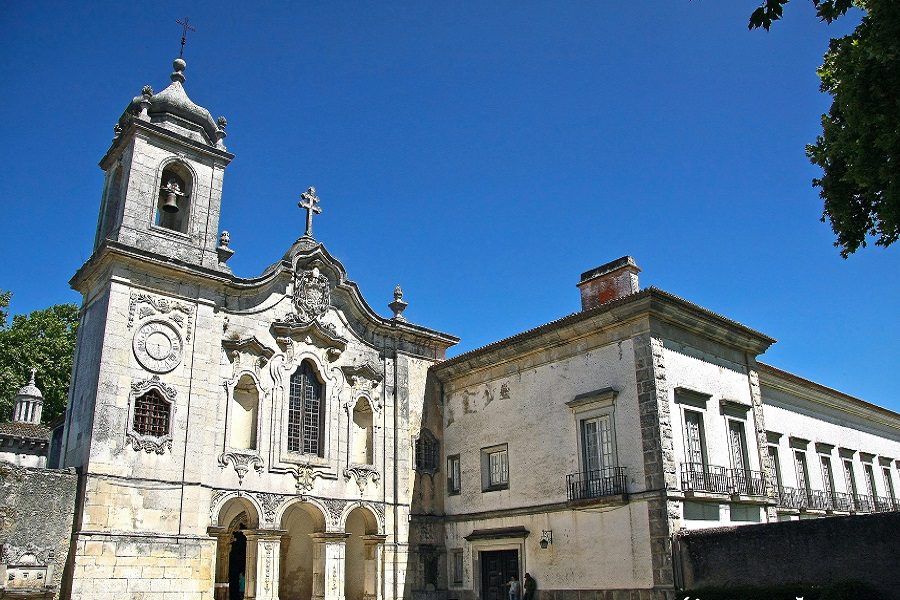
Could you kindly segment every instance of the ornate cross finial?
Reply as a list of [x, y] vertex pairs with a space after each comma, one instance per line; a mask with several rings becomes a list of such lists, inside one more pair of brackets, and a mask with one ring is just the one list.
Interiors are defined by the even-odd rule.
[[185, 17], [183, 21], [179, 19], [175, 20], [177, 24], [182, 25], [183, 29], [183, 33], [181, 39], [181, 49], [179, 54], [179, 58], [183, 58], [183, 52], [186, 42], [186, 35], [188, 31], [196, 32], [196, 29], [189, 24], [189, 18]]
[[311, 186], [307, 191], [301, 194], [301, 200], [298, 204], [299, 207], [307, 211], [305, 237], [312, 237], [312, 222], [314, 214], [319, 214], [323, 211], [317, 204], [321, 201], [316, 194], [315, 188]]

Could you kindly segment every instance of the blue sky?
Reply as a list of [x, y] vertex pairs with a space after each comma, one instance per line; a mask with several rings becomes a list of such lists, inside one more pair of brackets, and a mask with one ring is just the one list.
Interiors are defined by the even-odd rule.
[[305, 216], [296, 206], [300, 192], [315, 184], [324, 207], [314, 232], [344, 264], [372, 306], [386, 315], [394, 284], [404, 285], [410, 320], [461, 336], [456, 354], [579, 310], [577, 283], [580, 272], [629, 253], [643, 269], [641, 284], [660, 287], [778, 338], [763, 361], [899, 411], [891, 367], [899, 335], [900, 247], [868, 248], [841, 260], [810, 180], [817, 174], [802, 152], [819, 130], [819, 115], [829, 107], [814, 75], [829, 38], [851, 30], [853, 17], [827, 27], [815, 20], [809, 1], [791, 2], [772, 32], [746, 30], [755, 1], [661, 0], [654, 2], [264, 3], [7, 3], [0, 15], [0, 91], [4, 100], [0, 128], [2, 220], [0, 288], [14, 291], [12, 311], [19, 314], [60, 302], [80, 302], [66, 282], [90, 254], [103, 178], [97, 163], [110, 144], [113, 123], [144, 84], [165, 87], [181, 34], [174, 20], [187, 13], [198, 30], [188, 40], [186, 89], [194, 101], [229, 119], [227, 146], [237, 156], [226, 172], [222, 219], [237, 252], [230, 264], [240, 276], [256, 276], [302, 234]]

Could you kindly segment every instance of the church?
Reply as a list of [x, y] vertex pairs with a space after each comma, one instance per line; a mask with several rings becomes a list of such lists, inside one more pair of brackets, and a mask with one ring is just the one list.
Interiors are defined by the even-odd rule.
[[179, 58], [163, 91], [146, 86], [125, 107], [100, 166], [106, 172], [93, 253], [70, 281], [83, 298], [67, 412], [54, 466], [78, 473], [73, 531], [65, 573], [52, 597], [79, 599], [302, 600], [496, 600], [507, 597], [504, 583], [531, 573], [541, 598], [574, 598], [581, 591], [605, 598], [671, 599], [679, 585], [671, 541], [678, 530], [900, 510], [900, 415], [763, 363], [771, 337], [662, 290], [641, 287], [636, 259], [623, 257], [585, 272], [577, 280], [583, 310], [447, 360], [457, 337], [405, 320], [403, 292], [397, 287], [386, 318], [368, 304], [344, 265], [313, 235], [314, 218], [322, 210], [314, 187], [300, 196], [307, 223], [304, 234], [257, 277], [244, 278], [230, 271], [229, 233], [218, 229], [224, 174], [233, 157], [226, 148], [226, 121], [193, 102], [185, 92], [186, 62]]

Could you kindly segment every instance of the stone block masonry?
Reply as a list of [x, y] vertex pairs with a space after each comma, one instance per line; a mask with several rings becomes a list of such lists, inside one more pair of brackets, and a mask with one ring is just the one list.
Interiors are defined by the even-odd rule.
[[0, 599], [8, 593], [43, 593], [42, 598], [59, 598], [63, 575], [69, 552], [77, 485], [77, 477], [73, 469], [59, 470], [19, 467], [0, 461], [0, 542], [4, 551], [0, 562]]

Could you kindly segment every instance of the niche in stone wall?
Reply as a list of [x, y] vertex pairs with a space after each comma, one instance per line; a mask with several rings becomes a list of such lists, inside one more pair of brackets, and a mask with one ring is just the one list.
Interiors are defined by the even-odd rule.
[[355, 464], [368, 465], [373, 464], [373, 413], [371, 406], [366, 398], [360, 398], [356, 403], [353, 412], [351, 428], [353, 429], [351, 438], [352, 440], [351, 463]]
[[233, 390], [231, 404], [231, 412], [230, 445], [232, 449], [249, 450], [257, 450], [257, 442], [259, 397], [259, 392], [254, 379], [246, 373], [239, 380]]
[[158, 192], [154, 224], [157, 226], [187, 234], [191, 207], [191, 193], [193, 185], [193, 179], [191, 173], [184, 165], [177, 163], [170, 163], [163, 170], [158, 185]]

